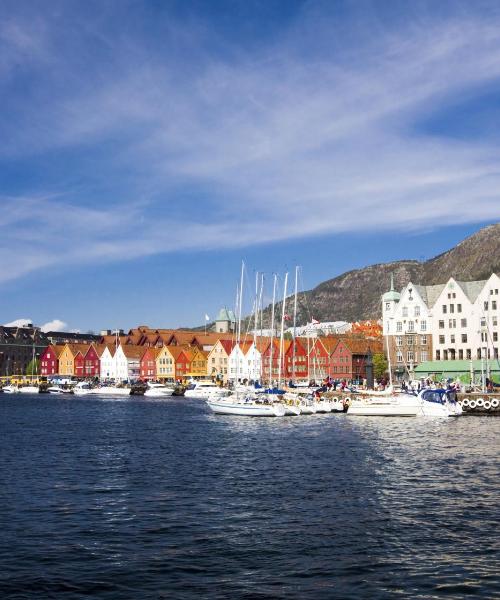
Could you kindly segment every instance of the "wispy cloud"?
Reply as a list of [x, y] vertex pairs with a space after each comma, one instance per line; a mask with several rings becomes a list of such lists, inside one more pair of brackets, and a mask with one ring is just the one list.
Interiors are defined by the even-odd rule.
[[[41, 185], [12, 186], [0, 201], [0, 249], [13, 268], [0, 273], [0, 282], [41, 268], [119, 260], [185, 249], [227, 248], [336, 232], [378, 228], [392, 230], [428, 228], [434, 225], [488, 221], [500, 219], [498, 139], [462, 139], [426, 131], [420, 124], [459, 96], [471, 96], [500, 81], [500, 17], [495, 11], [467, 10], [439, 18], [420, 11], [408, 24], [385, 24], [371, 15], [356, 27], [375, 28], [378, 35], [338, 47], [340, 30], [324, 5], [307, 4], [294, 22], [256, 51], [217, 41], [198, 23], [180, 23], [186, 35], [180, 38], [170, 31], [167, 45], [138, 34], [125, 39], [104, 29], [98, 18], [89, 21], [75, 45], [60, 37], [49, 18], [36, 20], [38, 34], [32, 37], [24, 22], [12, 19], [0, 35], [10, 57], [28, 66], [37, 82], [43, 67], [50, 85], [34, 84], [19, 106], [0, 118], [0, 130], [7, 141], [0, 152], [4, 162], [50, 167]], [[83, 62], [93, 41], [107, 61], [94, 61], [77, 77], [74, 68]], [[43, 48], [44, 66], [33, 62], [32, 44]]]

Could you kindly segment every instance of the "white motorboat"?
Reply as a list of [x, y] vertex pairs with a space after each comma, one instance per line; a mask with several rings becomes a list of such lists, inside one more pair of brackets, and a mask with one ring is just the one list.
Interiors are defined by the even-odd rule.
[[204, 381], [197, 381], [190, 384], [186, 390], [183, 396], [190, 398], [201, 398], [203, 399], [221, 397], [227, 394], [227, 390], [218, 386], [212, 382]]
[[249, 397], [239, 399], [233, 395], [227, 398], [214, 398], [207, 400], [207, 404], [214, 413], [219, 414], [242, 416], [251, 416], [283, 417], [286, 413], [285, 406], [279, 402], [263, 402], [255, 398]]
[[60, 394], [58, 395], [65, 394], [70, 394], [74, 392], [70, 389], [63, 388], [59, 386], [51, 386], [47, 388], [47, 391], [51, 394]]
[[148, 382], [148, 387], [143, 396], [150, 397], [167, 397], [172, 396], [175, 390], [174, 388], [160, 383]]
[[10, 394], [19, 393], [20, 391], [18, 386], [14, 385], [7, 385], [2, 388], [3, 393]]
[[28, 385], [26, 386], [22, 386], [18, 388], [19, 393], [30, 394], [38, 394], [39, 392], [39, 386]]
[[449, 390], [439, 389], [435, 390], [431, 389], [425, 389], [420, 392], [418, 397], [422, 400], [421, 412], [422, 416], [439, 417], [460, 416], [463, 411], [461, 406], [458, 402], [455, 390]]
[[72, 391], [76, 395], [87, 395], [91, 393], [92, 391], [91, 385], [87, 382], [78, 382], [74, 387]]
[[111, 386], [103, 386], [99, 387], [91, 388], [89, 393], [94, 395], [117, 396], [129, 396], [131, 392], [131, 389], [127, 387]]

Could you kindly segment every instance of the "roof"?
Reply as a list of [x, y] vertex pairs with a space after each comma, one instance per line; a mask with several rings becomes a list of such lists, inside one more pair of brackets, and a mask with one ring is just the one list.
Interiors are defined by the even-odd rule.
[[477, 298], [487, 282], [487, 280], [481, 280], [479, 281], [471, 281], [467, 282], [457, 281], [455, 282], [460, 286], [471, 303], [474, 303]]
[[373, 354], [383, 353], [383, 343], [381, 340], [377, 340], [362, 338], [347, 338], [342, 340], [352, 354], [367, 354], [369, 350]]
[[141, 359], [142, 357], [148, 349], [141, 346], [137, 346], [129, 345], [121, 345], [122, 350], [127, 359]]
[[219, 342], [223, 348], [227, 355], [229, 355], [235, 345], [235, 341], [227, 339], [220, 339]]
[[106, 344], [93, 344], [94, 347], [100, 359], [102, 355], [106, 349], [107, 348], [112, 356], [113, 356], [115, 351], [115, 347], [114, 345]]
[[227, 309], [227, 307], [223, 307], [219, 312], [216, 321], [228, 321], [234, 323], [236, 320], [234, 313], [232, 310]]
[[[413, 370], [416, 374], [439, 373], [458, 373], [456, 372], [469, 373], [471, 370], [471, 362], [474, 372], [480, 372], [485, 366], [484, 361], [478, 360], [450, 360], [446, 361], [428, 361], [420, 364]], [[489, 362], [489, 371], [500, 371], [500, 366], [496, 360]]]
[[90, 346], [90, 344], [66, 344], [65, 347], [67, 347], [71, 353], [74, 358], [79, 352], [83, 355], [85, 355], [88, 350]]

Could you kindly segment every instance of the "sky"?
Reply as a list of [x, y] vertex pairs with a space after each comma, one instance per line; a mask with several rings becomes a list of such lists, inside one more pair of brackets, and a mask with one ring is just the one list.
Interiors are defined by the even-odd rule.
[[301, 266], [301, 287], [306, 290], [345, 271], [375, 263], [401, 259], [427, 259], [446, 250], [487, 224], [500, 221], [500, 5], [496, 2], [253, 0], [91, 0], [1, 1], [0, 14], [0, 323], [26, 319], [40, 325], [84, 331], [108, 328], [197, 326], [224, 306], [234, 307], [241, 260], [247, 264], [243, 311], [250, 309], [256, 271], [266, 273], [265, 301], [270, 301], [272, 275]]

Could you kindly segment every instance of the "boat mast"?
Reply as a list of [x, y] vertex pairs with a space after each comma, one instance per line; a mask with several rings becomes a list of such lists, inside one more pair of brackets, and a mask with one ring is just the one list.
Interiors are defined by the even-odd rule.
[[260, 335], [260, 348], [259, 353], [260, 361], [259, 378], [262, 382], [264, 376], [263, 367], [263, 362], [261, 352], [262, 348], [262, 344], [263, 312], [263, 295], [264, 277], [264, 273], [261, 273], [261, 282], [259, 299]]
[[255, 287], [254, 312], [254, 320], [253, 343], [253, 363], [251, 371], [252, 375], [249, 379], [256, 380], [256, 348], [257, 334], [258, 320], [258, 316], [259, 284], [259, 273], [257, 270], [256, 274]]
[[293, 328], [293, 347], [292, 370], [292, 381], [295, 382], [295, 371], [296, 349], [296, 324], [297, 302], [298, 278], [298, 271], [299, 267], [296, 265], [295, 272], [295, 282], [294, 305]]
[[274, 273], [273, 290], [272, 304], [271, 325], [271, 333], [270, 356], [270, 360], [269, 381], [270, 387], [272, 387], [273, 365], [273, 359], [274, 337], [274, 323], [275, 303], [276, 291], [277, 279], [277, 275]]
[[244, 261], [242, 261], [240, 282], [239, 291], [238, 317], [237, 338], [236, 344], [237, 350], [237, 356], [236, 375], [235, 386], [237, 385], [239, 377], [239, 362], [240, 364], [239, 354], [241, 350], [240, 346], [241, 338], [241, 329], [242, 307], [242, 292], [243, 288], [244, 268]]
[[279, 359], [278, 372], [278, 387], [280, 387], [281, 381], [282, 367], [284, 344], [284, 321], [285, 315], [286, 297], [287, 291], [288, 271], [285, 275], [283, 296], [282, 311], [281, 323], [280, 340]]

